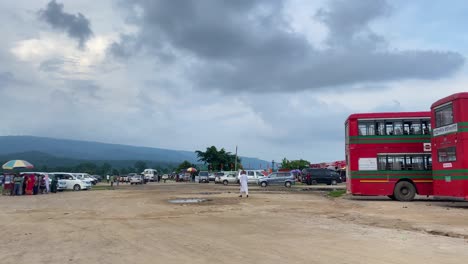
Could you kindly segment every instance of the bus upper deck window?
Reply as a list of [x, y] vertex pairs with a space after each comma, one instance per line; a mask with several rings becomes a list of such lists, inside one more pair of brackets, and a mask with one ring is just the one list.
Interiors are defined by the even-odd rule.
[[421, 134], [421, 122], [417, 121], [413, 121], [410, 128], [410, 134], [414, 134], [418, 135], [416, 134]]
[[386, 134], [389, 135], [393, 135], [394, 133], [393, 127], [393, 123], [391, 122], [386, 122]]

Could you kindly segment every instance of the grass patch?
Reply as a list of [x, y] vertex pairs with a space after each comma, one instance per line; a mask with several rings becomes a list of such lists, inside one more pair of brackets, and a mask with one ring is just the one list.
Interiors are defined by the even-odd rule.
[[337, 198], [343, 196], [345, 193], [346, 195], [346, 190], [332, 190], [334, 191], [330, 191], [328, 194], [329, 197]]
[[92, 186], [91, 190], [112, 190], [115, 188], [110, 186], [110, 185], [94, 185], [96, 186]]

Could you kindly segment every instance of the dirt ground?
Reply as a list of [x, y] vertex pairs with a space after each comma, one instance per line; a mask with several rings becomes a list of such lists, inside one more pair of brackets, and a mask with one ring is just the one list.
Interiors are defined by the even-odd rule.
[[[153, 183], [142, 186], [120, 186], [118, 190], [67, 192], [50, 195], [13, 197], [0, 196], [0, 264], [16, 263], [58, 263], [102, 263], [266, 263], [370, 263], [374, 264], [393, 263], [464, 263], [468, 258], [468, 202], [422, 199], [407, 203], [395, 202], [385, 198], [328, 198], [324, 192], [313, 190], [276, 188], [270, 189], [251, 188], [250, 198], [237, 198], [237, 187], [210, 184], [162, 183]], [[209, 201], [197, 204], [172, 204], [167, 201], [176, 198], [203, 198]]]

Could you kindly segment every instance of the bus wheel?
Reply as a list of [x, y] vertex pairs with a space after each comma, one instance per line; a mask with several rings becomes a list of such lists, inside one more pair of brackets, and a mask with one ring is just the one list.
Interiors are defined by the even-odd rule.
[[400, 181], [402, 182], [397, 183], [394, 189], [394, 195], [396, 200], [401, 201], [411, 201], [415, 198], [416, 190], [413, 184], [409, 182], [405, 181]]

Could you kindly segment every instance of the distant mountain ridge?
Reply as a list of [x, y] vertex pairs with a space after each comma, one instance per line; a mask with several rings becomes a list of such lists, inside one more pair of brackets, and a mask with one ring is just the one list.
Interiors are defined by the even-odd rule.
[[[11, 154], [19, 154], [39, 157], [45, 162], [48, 158], [52, 158], [57, 162], [61, 161], [65, 163], [72, 162], [71, 160], [94, 161], [133, 161], [140, 160], [167, 163], [179, 163], [186, 160], [192, 163], [199, 163], [195, 152], [155, 148], [103, 143], [86, 141], [28, 136], [0, 136], [0, 156], [4, 157], [15, 158]], [[241, 157], [244, 167], [259, 168], [266, 168], [269, 162], [255, 158]]]

